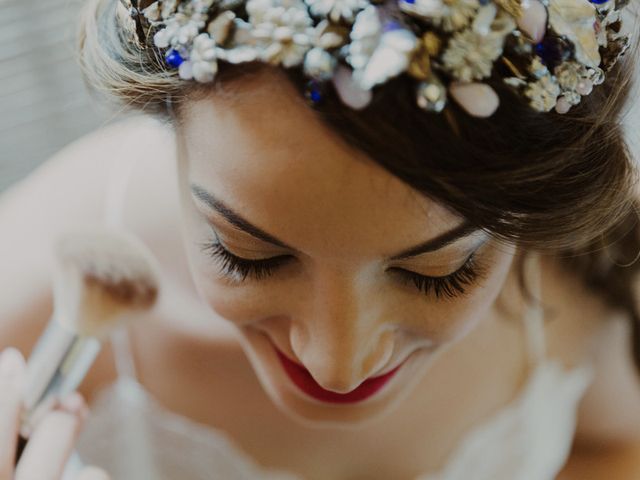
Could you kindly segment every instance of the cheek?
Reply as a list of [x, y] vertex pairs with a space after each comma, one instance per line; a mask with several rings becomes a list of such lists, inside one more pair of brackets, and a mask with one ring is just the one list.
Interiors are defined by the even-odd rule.
[[234, 319], [237, 315], [237, 305], [243, 304], [235, 298], [240, 294], [239, 290], [234, 292], [233, 288], [222, 285], [218, 277], [214, 259], [202, 250], [202, 244], [213, 240], [213, 233], [206, 223], [202, 220], [195, 209], [189, 203], [189, 199], [183, 198], [181, 211], [183, 220], [182, 229], [183, 246], [186, 255], [193, 284], [201, 300], [210, 307], [213, 312], [226, 319]]
[[219, 276], [215, 260], [207, 253], [202, 250], [202, 244], [214, 240], [213, 232], [192, 204], [192, 200], [189, 198], [187, 176], [185, 164], [180, 164], [179, 175], [181, 196], [182, 240], [193, 285], [203, 303], [207, 305], [219, 317], [235, 323], [240, 323], [252, 318], [251, 311], [259, 308], [256, 304], [256, 295], [252, 295], [251, 290], [245, 287], [233, 287]]
[[[273, 317], [277, 311], [278, 303], [274, 302], [273, 297], [267, 293], [272, 290], [257, 287], [243, 286], [234, 287], [226, 285], [222, 282], [206, 277], [204, 273], [198, 278], [193, 279], [203, 300], [219, 317], [233, 323], [239, 327], [265, 320], [266, 313]], [[285, 300], [278, 305], [287, 305]], [[214, 275], [210, 271], [209, 276]]]
[[286, 305], [286, 298], [281, 297], [280, 289], [265, 288], [259, 283], [234, 284], [220, 273], [219, 262], [202, 249], [202, 244], [214, 240], [213, 234], [208, 226], [198, 218], [196, 214], [189, 213], [187, 208], [183, 217], [185, 221], [183, 228], [184, 246], [194, 287], [203, 302], [218, 316], [239, 326], [257, 321], [264, 317], [265, 312], [277, 311], [278, 306]]
[[260, 313], [268, 310], [269, 305], [262, 300], [265, 296], [265, 289], [243, 285], [233, 285], [219, 275], [215, 260], [202, 251], [200, 243], [206, 241], [207, 237], [195, 237], [187, 233], [185, 240], [185, 247], [189, 262], [190, 269], [194, 286], [202, 301], [218, 316], [239, 325], [250, 322], [259, 317]]
[[502, 245], [499, 250], [494, 249], [486, 254], [482, 260], [482, 264], [489, 266], [484, 277], [480, 279], [469, 295], [445, 304], [435, 317], [435, 321], [430, 322], [431, 336], [439, 343], [445, 343], [456, 342], [465, 336], [472, 330], [492, 312], [492, 307], [504, 284], [512, 264], [514, 251]]

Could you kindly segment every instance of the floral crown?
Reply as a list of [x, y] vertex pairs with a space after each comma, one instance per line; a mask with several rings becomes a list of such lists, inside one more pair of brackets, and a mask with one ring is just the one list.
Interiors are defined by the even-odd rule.
[[308, 99], [315, 104], [322, 101], [325, 82], [331, 81], [343, 103], [355, 109], [365, 108], [371, 100], [373, 87], [403, 73], [415, 78], [416, 104], [427, 111], [440, 112], [451, 98], [473, 116], [490, 117], [499, 106], [498, 94], [485, 80], [501, 81], [524, 97], [536, 111], [565, 113], [604, 80], [606, 74], [629, 46], [629, 37], [621, 34], [621, 11], [630, 0], [186, 0], [158, 0], [142, 8], [137, 0], [119, 0], [117, 13], [129, 40], [142, 48], [150, 47], [150, 39], [169, 69], [177, 69], [180, 78], [204, 83], [213, 81], [218, 70], [218, 62], [238, 63], [260, 61], [288, 68], [301, 65], [308, 80], [305, 91]]

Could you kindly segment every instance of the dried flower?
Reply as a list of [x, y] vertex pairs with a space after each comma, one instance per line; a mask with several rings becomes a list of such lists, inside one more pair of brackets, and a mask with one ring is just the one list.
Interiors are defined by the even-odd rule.
[[469, 82], [489, 77], [492, 71], [494, 62], [502, 54], [506, 36], [515, 28], [515, 22], [506, 12], [500, 11], [494, 19], [489, 31], [485, 34], [473, 29], [467, 29], [461, 32], [457, 32], [450, 41], [442, 57], [443, 66], [458, 80], [464, 82]]
[[[189, 3], [183, 3], [179, 5], [175, 1], [169, 2], [162, 2], [162, 16], [165, 21], [165, 28], [157, 32], [154, 36], [154, 44], [160, 48], [166, 48], [170, 46], [174, 48], [180, 45], [188, 47], [205, 26], [208, 9], [214, 0], [196, 0]], [[154, 11], [150, 10], [150, 15], [155, 15]], [[177, 6], [178, 11], [174, 13]]]
[[[372, 87], [404, 72], [417, 80], [416, 99], [419, 106], [430, 111], [442, 111], [449, 95], [471, 115], [488, 117], [499, 103], [497, 93], [481, 80], [496, 74], [503, 76], [503, 81], [528, 98], [533, 109], [565, 113], [604, 80], [605, 74], [629, 46], [629, 39], [621, 33], [620, 10], [629, 0], [531, 0], [528, 5], [522, 0], [159, 0], [148, 4], [139, 23], [131, 21], [130, 5], [120, 0], [118, 23], [130, 39], [144, 41], [146, 27], [153, 26], [153, 44], [164, 51], [165, 64], [178, 69], [180, 78], [208, 82], [214, 80], [220, 60], [234, 64], [258, 60], [286, 67], [302, 65], [305, 75], [313, 78], [313, 85], [332, 79], [344, 104], [360, 109], [370, 101]], [[497, 59], [506, 69], [493, 69]], [[507, 59], [504, 55], [505, 44], [509, 45]]]
[[306, 53], [312, 46], [311, 38], [314, 34], [311, 18], [308, 14], [306, 6], [301, 0], [249, 0], [245, 6], [249, 15], [249, 21], [253, 27], [252, 36], [257, 40], [257, 44], [260, 48], [260, 59], [272, 64], [281, 64], [285, 67], [290, 67], [302, 63]]
[[195, 37], [188, 59], [181, 63], [179, 70], [179, 74], [181, 78], [186, 79], [194, 78], [196, 80], [203, 83], [212, 81], [218, 69], [216, 50], [216, 42], [206, 33], [202, 33]]
[[369, 6], [358, 14], [356, 18], [350, 34], [351, 44], [350, 42], [346, 60], [355, 69], [363, 69], [366, 65], [378, 44], [382, 33], [382, 26], [375, 6]]
[[451, 32], [459, 30], [467, 26], [475, 15], [480, 6], [479, 0], [416, 0], [411, 2], [400, 0], [399, 6], [401, 10], [409, 14], [426, 20], [447, 32]]
[[549, 22], [556, 33], [569, 39], [575, 47], [575, 56], [578, 61], [590, 67], [595, 68], [599, 66], [601, 60], [598, 48], [598, 40], [595, 33], [596, 11], [592, 3], [588, 0], [549, 0]]
[[549, 112], [554, 108], [561, 91], [560, 87], [554, 77], [550, 74], [546, 74], [536, 81], [528, 83], [523, 93], [531, 100], [530, 105], [535, 109], [539, 111]]
[[408, 69], [408, 73], [417, 79], [424, 80], [431, 76], [431, 59], [436, 57], [440, 53], [441, 45], [441, 40], [434, 32], [426, 32], [420, 39], [417, 47], [412, 58]]
[[564, 90], [576, 91], [580, 82], [588, 77], [588, 73], [586, 67], [576, 62], [569, 61], [571, 62], [564, 62], [554, 69], [554, 73], [560, 86]]
[[364, 89], [368, 89], [406, 70], [418, 44], [418, 40], [412, 32], [394, 21], [388, 21], [383, 28], [376, 6], [369, 6], [358, 14], [350, 36], [351, 40], [346, 58], [353, 68], [355, 81]]
[[337, 23], [343, 20], [349, 23], [353, 23], [356, 13], [368, 6], [370, 4], [365, 0], [305, 0], [306, 4], [310, 7], [312, 14], [321, 17], [330, 19], [332, 22]]
[[424, 110], [432, 112], [439, 112], [443, 110], [447, 101], [447, 92], [446, 88], [436, 75], [431, 75], [418, 84], [416, 91], [417, 97], [417, 104]]
[[161, 3], [161, 15], [163, 19], [167, 20], [172, 15], [176, 12], [178, 5], [178, 0], [163, 0], [159, 3]]

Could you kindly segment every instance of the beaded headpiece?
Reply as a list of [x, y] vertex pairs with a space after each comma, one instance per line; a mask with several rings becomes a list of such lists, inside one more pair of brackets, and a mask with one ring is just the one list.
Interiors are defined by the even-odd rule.
[[218, 70], [218, 62], [238, 63], [260, 61], [285, 67], [301, 66], [308, 81], [305, 94], [314, 103], [322, 102], [324, 82], [331, 81], [342, 101], [353, 109], [365, 108], [371, 100], [373, 88], [402, 73], [415, 78], [416, 105], [428, 111], [440, 112], [451, 98], [470, 114], [479, 117], [492, 116], [499, 104], [499, 97], [488, 81], [501, 81], [526, 98], [531, 107], [537, 111], [565, 113], [604, 80], [605, 75], [629, 46], [629, 38], [621, 33], [621, 11], [630, 0], [184, 0], [159, 0], [143, 6], [136, 0], [119, 0], [117, 13], [128, 39], [141, 48], [151, 47], [160, 52], [168, 69], [175, 69], [181, 79], [204, 83], [213, 81]]

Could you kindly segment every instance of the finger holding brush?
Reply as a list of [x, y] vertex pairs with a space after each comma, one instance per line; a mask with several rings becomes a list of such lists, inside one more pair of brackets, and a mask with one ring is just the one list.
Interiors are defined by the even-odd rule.
[[[13, 347], [9, 347], [0, 353], [0, 390], [2, 397], [0, 404], [0, 480], [59, 480], [88, 413], [88, 407], [79, 393], [75, 392], [51, 409], [40, 421], [35, 422], [35, 428], [17, 468], [14, 469], [14, 454], [22, 406], [22, 396], [26, 375], [26, 362], [20, 351]], [[101, 469], [90, 466], [85, 466], [69, 480], [109, 480], [108, 474]]]
[[[37, 342], [27, 362], [23, 399], [24, 407], [20, 423], [20, 432], [15, 460], [17, 464], [37, 422], [60, 401], [76, 390], [92, 365], [101, 347], [102, 342], [116, 328], [123, 327], [128, 320], [136, 318], [135, 314], [150, 310], [155, 305], [159, 291], [159, 269], [155, 257], [139, 239], [125, 231], [107, 228], [92, 228], [71, 232], [58, 239], [54, 246], [53, 290], [54, 312], [42, 335]], [[76, 455], [72, 455], [73, 464], [82, 465]]]

